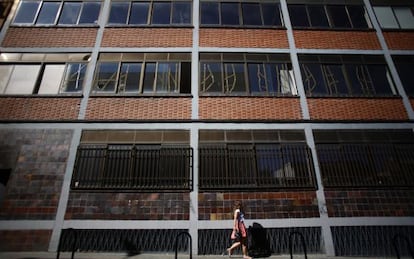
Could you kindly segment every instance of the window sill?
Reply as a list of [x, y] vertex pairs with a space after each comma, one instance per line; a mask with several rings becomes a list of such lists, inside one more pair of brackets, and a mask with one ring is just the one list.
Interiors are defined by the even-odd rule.
[[400, 96], [395, 95], [393, 96], [326, 96], [320, 95], [308, 96], [307, 94], [306, 98], [311, 99], [402, 99], [402, 97]]
[[95, 93], [88, 96], [91, 98], [191, 98], [194, 97], [190, 94], [121, 94], [115, 94]]
[[104, 27], [106, 28], [149, 28], [153, 29], [160, 28], [166, 28], [170, 29], [183, 28], [193, 29], [194, 27], [194, 26], [190, 24], [186, 25], [171, 25], [167, 24], [163, 25], [138, 25], [116, 24], [109, 24]]
[[200, 98], [206, 97], [219, 98], [241, 98], [239, 97], [246, 98], [299, 98], [299, 96], [297, 95], [256, 95], [238, 94], [227, 95], [223, 94], [200, 94]]
[[69, 28], [73, 29], [78, 28], [99, 28], [99, 25], [93, 24], [87, 25], [89, 24], [75, 25], [77, 24], [67, 25], [27, 25], [21, 24], [23, 25], [16, 24], [9, 26], [12, 28]]
[[282, 26], [249, 26], [233, 25], [235, 26], [229, 25], [200, 25], [200, 29], [260, 29], [267, 29], [282, 30], [286, 30], [286, 28]]
[[293, 27], [293, 31], [338, 31], [345, 32], [349, 31], [354, 32], [358, 31], [363, 32], [375, 32], [375, 29], [371, 28], [349, 28], [335, 28], [317, 27]]
[[9, 95], [5, 94], [4, 95], [0, 95], [0, 98], [82, 98], [83, 96], [84, 95], [80, 93], [78, 94], [20, 94], [22, 95], [17, 94], [13, 94]]

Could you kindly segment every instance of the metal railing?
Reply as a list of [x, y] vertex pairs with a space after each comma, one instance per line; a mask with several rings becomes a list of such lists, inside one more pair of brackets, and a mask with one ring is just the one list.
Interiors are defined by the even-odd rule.
[[193, 186], [192, 180], [193, 172], [193, 155], [192, 148], [183, 146], [137, 145], [82, 145], [78, 147], [77, 157], [71, 187], [73, 189], [124, 190], [141, 190], [139, 191], [152, 190], [192, 191]]
[[213, 145], [205, 145], [200, 147], [199, 154], [200, 169], [199, 184], [200, 190], [218, 189], [261, 188], [267, 189], [294, 188], [316, 188], [315, 183], [313, 164], [310, 149], [304, 143], [293, 143], [289, 144], [243, 144]]
[[319, 144], [316, 146], [324, 187], [360, 187], [393, 186], [414, 186], [414, 174], [411, 173], [414, 169], [414, 145], [410, 144], [392, 144], [388, 143], [380, 144], [374, 144], [362, 143], [356, 144], [345, 143], [341, 144]]
[[293, 259], [293, 236], [297, 235], [301, 238], [300, 239], [302, 246], [305, 258], [305, 259], [309, 258], [307, 256], [306, 243], [304, 235], [302, 233], [295, 231], [289, 235], [289, 246], [290, 258]]
[[403, 240], [407, 246], [407, 248], [412, 258], [414, 259], [414, 254], [413, 249], [410, 243], [408, 238], [405, 235], [399, 234], [394, 235], [394, 236], [392, 240], [393, 242], [393, 246], [395, 251], [397, 255], [397, 259], [400, 259], [401, 257], [400, 251], [398, 248], [398, 239]]
[[179, 242], [178, 244], [179, 239], [178, 238], [183, 235], [185, 235], [187, 238], [189, 242], [189, 258], [192, 259], [192, 239], [191, 235], [187, 232], [181, 232], [176, 236], [175, 245], [175, 259], [179, 258], [178, 257], [178, 248]]

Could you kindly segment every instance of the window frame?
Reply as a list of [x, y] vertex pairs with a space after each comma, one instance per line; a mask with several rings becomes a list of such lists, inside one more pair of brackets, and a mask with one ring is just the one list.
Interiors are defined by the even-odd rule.
[[[396, 13], [395, 9], [399, 8], [410, 9], [414, 20], [414, 5], [395, 5], [391, 6], [387, 5], [374, 5], [373, 7], [375, 18], [377, 19], [378, 23], [382, 30], [414, 30], [414, 23], [408, 28], [403, 28], [399, 19]], [[396, 26], [387, 27], [383, 27], [382, 23], [383, 19], [380, 19], [377, 11], [375, 10], [379, 8], [387, 8], [391, 11], [392, 17], [396, 24]]]

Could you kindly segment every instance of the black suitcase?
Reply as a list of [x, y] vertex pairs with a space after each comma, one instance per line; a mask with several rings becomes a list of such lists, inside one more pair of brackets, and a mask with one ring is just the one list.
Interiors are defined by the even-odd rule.
[[259, 258], [270, 257], [272, 253], [269, 240], [267, 239], [267, 235], [266, 230], [263, 226], [258, 223], [253, 223], [253, 226], [249, 226], [248, 247], [248, 255], [254, 258]]

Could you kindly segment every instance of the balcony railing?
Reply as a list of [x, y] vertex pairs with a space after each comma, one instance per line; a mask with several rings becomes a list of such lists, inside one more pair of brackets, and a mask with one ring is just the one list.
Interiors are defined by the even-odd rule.
[[118, 190], [133, 190], [137, 191], [158, 190], [185, 191], [191, 191], [193, 187], [193, 153], [191, 148], [186, 146], [139, 145], [81, 145], [78, 149], [74, 173], [71, 186], [73, 189]]

